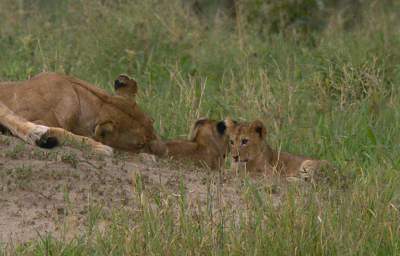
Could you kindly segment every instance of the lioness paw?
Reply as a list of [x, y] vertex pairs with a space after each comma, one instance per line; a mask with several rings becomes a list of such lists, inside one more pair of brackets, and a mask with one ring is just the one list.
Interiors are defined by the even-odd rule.
[[113, 148], [110, 147], [106, 145], [99, 143], [95, 143], [97, 144], [93, 145], [92, 149], [95, 153], [106, 156], [112, 156], [113, 154]]
[[49, 149], [55, 147], [59, 145], [59, 142], [57, 138], [52, 136], [48, 136], [49, 127], [44, 126], [40, 125], [33, 125], [33, 126], [30, 131], [27, 135], [27, 141], [31, 144], [35, 144], [40, 147]]
[[49, 137], [45, 135], [40, 138], [40, 139], [35, 142], [36, 145], [42, 148], [50, 149], [55, 147], [59, 145], [59, 142], [57, 138], [55, 137]]

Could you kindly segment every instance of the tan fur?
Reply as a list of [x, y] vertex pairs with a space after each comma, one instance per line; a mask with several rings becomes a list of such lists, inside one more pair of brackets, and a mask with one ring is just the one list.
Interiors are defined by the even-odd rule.
[[137, 83], [134, 79], [128, 77], [127, 75], [122, 74], [117, 77], [117, 79], [114, 83], [114, 87], [116, 92], [116, 95], [133, 99], [136, 95], [138, 90]]
[[[86, 144], [96, 152], [100, 154], [111, 156], [114, 153], [112, 148], [101, 143], [97, 142], [90, 138], [77, 135], [71, 133], [61, 128], [49, 127], [35, 124], [31, 122], [27, 121], [20, 117], [16, 115], [3, 104], [0, 101], [0, 120], [1, 126], [7, 127], [11, 133], [20, 138], [26, 142], [30, 144], [47, 145], [49, 144], [49, 138], [57, 138], [57, 143], [63, 143], [67, 141], [77, 144]], [[52, 145], [55, 146], [56, 144]]]
[[[82, 137], [89, 137], [101, 143], [118, 149], [136, 152], [145, 152], [161, 154], [165, 151], [165, 147], [158, 138], [153, 129], [153, 121], [141, 111], [133, 99], [134, 95], [128, 98], [126, 94], [112, 96], [105, 91], [84, 81], [69, 76], [52, 73], [42, 73], [29, 80], [18, 82], [8, 82], [0, 83], [0, 110], [9, 114], [0, 116], [0, 124], [7, 127], [17, 136], [23, 139], [39, 124], [46, 127], [63, 128], [63, 132], [59, 129], [53, 129], [52, 134], [56, 134], [61, 137], [65, 136], [70, 139], [76, 135], [74, 139], [82, 141]], [[30, 126], [21, 133], [14, 133], [15, 128]], [[13, 118], [19, 120], [13, 124], [5, 120], [7, 115], [8, 120]], [[85, 138], [84, 141], [93, 141]], [[61, 141], [65, 139], [60, 137]]]
[[279, 152], [271, 148], [266, 139], [266, 129], [264, 125], [261, 121], [257, 120], [251, 123], [241, 122], [235, 122], [228, 118], [225, 121], [227, 127], [227, 131], [230, 141], [230, 149], [232, 156], [233, 162], [237, 164], [244, 165], [249, 172], [263, 172], [269, 175], [276, 174], [289, 177], [292, 176], [300, 176], [304, 178], [308, 178], [312, 176], [314, 172], [321, 168], [327, 162], [325, 161], [315, 160], [308, 157], [300, 156], [284, 152]]
[[[218, 122], [214, 120], [206, 119], [198, 119], [196, 122], [192, 130], [192, 135], [190, 140], [185, 140], [179, 139], [168, 141], [166, 143], [168, 155], [173, 158], [180, 159], [190, 160], [212, 169], [218, 169], [223, 165], [228, 145], [228, 139], [225, 133], [225, 126], [223, 122]], [[224, 126], [218, 128], [218, 124], [219, 124]]]

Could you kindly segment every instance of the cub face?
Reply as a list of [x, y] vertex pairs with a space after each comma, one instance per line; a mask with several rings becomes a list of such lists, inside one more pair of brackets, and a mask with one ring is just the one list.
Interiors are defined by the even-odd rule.
[[195, 142], [201, 145], [206, 145], [204, 146], [211, 147], [209, 151], [216, 150], [224, 158], [228, 148], [228, 137], [226, 133], [226, 126], [224, 121], [217, 121], [205, 118], [201, 118], [196, 121], [192, 130], [191, 135], [191, 141]]
[[233, 162], [238, 163], [245, 163], [253, 160], [262, 153], [263, 146], [263, 142], [266, 136], [266, 129], [264, 125], [261, 121], [257, 120], [250, 123], [239, 123], [232, 120], [228, 118], [225, 122], [227, 129], [227, 133], [229, 137], [230, 150], [231, 152]]

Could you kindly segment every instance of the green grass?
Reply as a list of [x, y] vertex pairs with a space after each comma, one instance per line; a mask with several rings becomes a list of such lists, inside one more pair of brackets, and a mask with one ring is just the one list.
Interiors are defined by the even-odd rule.
[[[138, 200], [142, 199], [142, 209], [136, 217], [116, 211], [111, 227], [103, 234], [89, 231], [72, 241], [60, 241], [48, 236], [15, 248], [15, 253], [30, 255], [34, 254], [71, 255], [108, 254], [221, 255], [225, 254], [318, 255], [391, 255], [400, 253], [399, 197], [400, 141], [400, 58], [399, 5], [394, 1], [364, 3], [362, 22], [349, 29], [340, 26], [340, 14], [332, 15], [324, 29], [301, 35], [289, 29], [279, 33], [259, 32], [238, 15], [235, 21], [224, 15], [216, 15], [205, 19], [192, 14], [179, 0], [163, 1], [101, 1], [37, 1], [35, 5], [27, 6], [28, 1], [0, 0], [0, 80], [25, 79], [43, 70], [67, 73], [111, 90], [112, 82], [119, 73], [128, 73], [138, 80], [140, 87], [139, 103], [156, 121], [156, 127], [163, 138], [172, 138], [187, 134], [189, 128], [196, 118], [203, 116], [219, 119], [229, 116], [239, 119], [250, 120], [259, 118], [267, 124], [269, 143], [284, 150], [332, 161], [346, 179], [344, 189], [338, 178], [334, 183], [320, 184], [305, 191], [297, 188], [289, 189], [278, 208], [271, 205], [270, 195], [264, 189], [250, 183], [243, 184], [243, 194], [247, 207], [237, 212], [218, 208], [216, 217], [207, 209], [193, 209], [186, 204], [183, 190], [180, 200], [165, 201], [154, 198], [143, 199], [142, 192], [138, 191]], [[146, 200], [155, 202], [156, 207], [150, 207]]]

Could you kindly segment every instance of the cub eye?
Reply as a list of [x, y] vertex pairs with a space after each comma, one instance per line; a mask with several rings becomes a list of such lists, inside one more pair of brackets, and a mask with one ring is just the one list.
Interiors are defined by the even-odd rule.
[[246, 145], [248, 143], [248, 139], [242, 139], [241, 143], [242, 145]]

